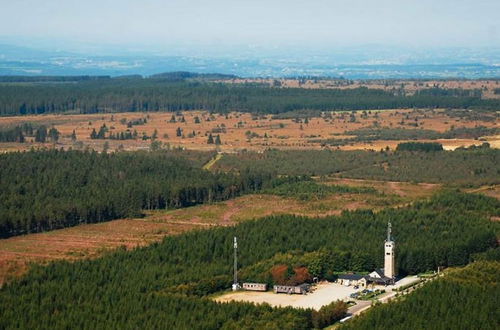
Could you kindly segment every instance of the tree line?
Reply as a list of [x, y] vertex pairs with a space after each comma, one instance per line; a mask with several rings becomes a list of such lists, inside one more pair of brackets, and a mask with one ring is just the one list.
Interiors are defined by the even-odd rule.
[[500, 150], [491, 148], [469, 148], [452, 151], [434, 152], [410, 151], [381, 151], [305, 150], [290, 150], [284, 151], [270, 149], [263, 153], [247, 152], [226, 155], [216, 163], [215, 168], [229, 170], [244, 170], [248, 168], [259, 168], [280, 175], [338, 175], [349, 178], [397, 181], [406, 181], [440, 183], [462, 186], [475, 186], [500, 183]]
[[483, 136], [496, 135], [500, 134], [500, 129], [496, 127], [489, 128], [481, 126], [471, 128], [463, 127], [451, 129], [445, 132], [440, 132], [427, 129], [413, 129], [391, 128], [363, 128], [345, 132], [344, 134], [355, 136], [351, 138], [335, 139], [311, 139], [310, 142], [317, 142], [322, 143], [323, 146], [339, 146], [359, 142], [368, 142], [380, 140], [409, 140], [428, 139], [432, 140], [441, 139], [455, 139], [459, 138], [468, 139], [477, 139]]
[[53, 127], [49, 129], [44, 125], [40, 125], [40, 126], [36, 128], [30, 123], [24, 123], [24, 124], [16, 126], [12, 128], [0, 129], [0, 142], [16, 142], [23, 143], [26, 141], [26, 137], [32, 137], [35, 142], [39, 142], [44, 143], [48, 141], [57, 142], [60, 136], [60, 132], [55, 128]]
[[45, 83], [5, 83], [0, 85], [0, 115], [16, 115], [71, 112], [86, 113], [156, 111], [204, 110], [223, 113], [234, 111], [271, 114], [276, 114], [293, 111], [310, 110], [317, 112], [333, 110], [352, 110], [414, 108], [479, 108], [489, 110], [500, 108], [500, 99], [483, 99], [479, 96], [455, 93], [426, 93], [422, 91], [411, 96], [404, 96], [391, 92], [363, 87], [352, 89], [324, 89], [280, 88], [251, 84], [237, 84], [150, 78], [129, 77], [129, 78], [95, 79], [83, 79], [70, 82]]

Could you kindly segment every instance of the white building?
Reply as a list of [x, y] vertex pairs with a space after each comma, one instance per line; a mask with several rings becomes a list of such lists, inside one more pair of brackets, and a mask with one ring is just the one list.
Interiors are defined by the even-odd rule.
[[384, 245], [385, 246], [384, 251], [385, 249], [384, 260], [384, 276], [391, 279], [394, 279], [396, 274], [395, 271], [395, 243], [392, 239], [391, 234], [391, 224], [389, 221], [388, 225], [387, 234], [387, 238]]

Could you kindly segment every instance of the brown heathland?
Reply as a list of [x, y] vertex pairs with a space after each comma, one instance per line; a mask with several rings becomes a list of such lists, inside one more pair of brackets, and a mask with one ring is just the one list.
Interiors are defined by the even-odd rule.
[[[492, 120], [453, 117], [449, 112], [437, 110], [372, 110], [363, 115], [361, 111], [355, 112], [356, 122], [350, 122], [350, 112], [329, 112], [332, 118], [312, 117], [306, 122], [297, 122], [292, 119], [274, 119], [269, 115], [256, 117], [246, 113], [231, 113], [227, 115], [210, 115], [206, 112], [195, 111], [182, 113], [182, 116], [176, 116], [176, 122], [170, 122], [174, 113], [128, 113], [81, 115], [47, 115], [0, 118], [0, 127], [10, 127], [28, 122], [56, 127], [61, 133], [61, 137], [57, 145], [35, 143], [32, 138], [27, 138], [27, 143], [0, 143], [0, 151], [28, 150], [32, 147], [49, 147], [81, 149], [86, 147], [100, 151], [107, 141], [110, 151], [118, 149], [133, 150], [149, 149], [151, 139], [142, 140], [143, 135], [152, 137], [156, 129], [158, 142], [171, 147], [181, 147], [192, 150], [212, 150], [217, 147], [213, 144], [207, 144], [208, 134], [220, 135], [222, 143], [217, 149], [226, 152], [232, 152], [244, 149], [253, 150], [263, 150], [268, 148], [291, 149], [322, 149], [322, 140], [348, 138], [346, 132], [360, 128], [379, 127], [411, 129], [420, 128], [443, 132], [452, 128], [484, 126], [489, 127], [498, 127], [499, 121], [495, 114]], [[454, 149], [461, 146], [478, 145], [487, 140], [492, 147], [500, 148], [500, 136], [487, 136], [480, 140], [468, 139], [437, 140], [447, 149]], [[108, 133], [117, 134], [128, 131], [137, 131], [138, 139], [126, 140], [91, 140], [90, 136], [93, 129], [97, 131], [104, 123], [109, 130]], [[386, 147], [395, 148], [400, 141], [359, 142], [338, 147], [345, 150], [362, 149], [379, 150]], [[146, 118], [148, 123], [127, 128], [127, 122]], [[78, 141], [72, 141], [70, 136], [74, 130]], [[178, 127], [182, 132], [181, 136], [177, 136]], [[195, 117], [199, 117], [200, 123], [195, 123]], [[186, 122], [179, 122], [183, 116]]]

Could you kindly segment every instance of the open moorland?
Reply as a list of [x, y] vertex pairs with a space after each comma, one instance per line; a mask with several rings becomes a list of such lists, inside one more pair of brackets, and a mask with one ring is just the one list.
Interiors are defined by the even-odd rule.
[[[346, 150], [366, 150], [395, 149], [398, 143], [406, 141], [431, 141], [441, 143], [445, 149], [450, 150], [488, 142], [492, 148], [500, 148], [499, 118], [497, 112], [478, 114], [470, 111], [434, 110], [405, 110], [380, 110], [324, 113], [319, 117], [309, 117], [302, 114], [290, 114], [286, 116], [254, 115], [246, 113], [212, 114], [201, 111], [195, 111], [171, 113], [135, 113], [67, 115], [57, 114], [8, 117], [0, 117], [0, 130], [8, 130], [28, 123], [34, 127], [44, 126], [57, 129], [60, 134], [56, 142], [36, 142], [34, 136], [25, 136], [25, 143], [11, 142], [0, 142], [0, 151], [28, 150], [33, 147], [61, 148], [106, 150], [150, 150], [152, 140], [156, 141], [156, 148], [180, 147], [193, 150], [219, 150], [223, 152], [233, 152], [246, 149], [260, 151], [270, 148], [287, 149], [319, 149], [330, 148]], [[100, 130], [104, 133], [100, 137], [96, 137]], [[214, 139], [209, 144], [210, 136]]]

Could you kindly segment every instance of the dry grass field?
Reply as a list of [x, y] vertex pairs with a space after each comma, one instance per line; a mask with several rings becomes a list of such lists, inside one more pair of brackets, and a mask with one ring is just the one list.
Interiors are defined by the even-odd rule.
[[206, 228], [213, 226], [229, 226], [241, 221], [276, 214], [291, 214], [313, 216], [338, 215], [344, 210], [349, 210], [366, 208], [379, 209], [389, 206], [403, 205], [413, 200], [429, 196], [441, 186], [392, 182], [388, 185], [381, 182], [330, 178], [322, 183], [329, 184], [342, 184], [354, 186], [372, 186], [380, 193], [376, 194], [345, 194], [331, 195], [319, 200], [302, 201], [295, 199], [263, 194], [248, 195], [224, 202], [173, 210], [163, 210], [148, 212], [144, 218], [118, 220], [94, 224], [84, 225], [41, 233], [19, 236], [0, 240], [0, 285], [11, 277], [20, 275], [26, 271], [30, 262], [43, 263], [59, 259], [71, 260], [96, 257], [120, 247], [133, 248], [161, 240], [164, 236], [177, 234], [192, 230]]
[[[45, 145], [33, 142], [33, 138], [27, 138], [27, 143], [0, 143], [0, 153], [18, 150], [28, 150], [33, 147], [50, 147], [79, 149], [90, 148], [98, 151], [102, 150], [106, 142], [110, 151], [121, 149], [128, 150], [150, 149], [151, 139], [142, 139], [143, 135], [150, 137], [157, 131], [157, 139], [165, 147], [180, 147], [192, 150], [212, 150], [216, 148], [224, 152], [232, 152], [244, 149], [251, 150], [264, 150], [268, 148], [289, 149], [323, 149], [321, 140], [332, 139], [344, 139], [349, 137], [346, 132], [360, 128], [381, 127], [404, 129], [415, 129], [414, 123], [418, 123], [418, 128], [443, 132], [453, 128], [482, 126], [489, 127], [498, 127], [499, 121], [497, 117], [491, 120], [452, 117], [449, 113], [443, 110], [372, 110], [364, 114], [360, 111], [355, 111], [356, 122], [350, 122], [350, 112], [330, 112], [332, 118], [318, 117], [309, 118], [308, 123], [297, 122], [293, 119], [273, 119], [270, 115], [257, 117], [247, 113], [231, 113], [226, 116], [218, 114], [212, 115], [202, 111], [183, 112], [181, 116], [170, 113], [128, 113], [81, 115], [50, 115], [7, 117], [0, 118], [0, 127], [11, 127], [28, 122], [38, 125], [44, 125], [57, 128], [62, 134], [57, 144], [46, 143]], [[479, 140], [469, 139], [460, 139], [438, 140], [447, 149], [451, 150], [461, 146], [478, 145], [486, 141], [493, 147], [500, 148], [500, 136], [486, 136]], [[109, 133], [117, 134], [128, 131], [137, 133], [137, 138], [128, 140], [94, 139], [89, 138], [94, 128], [97, 132], [102, 125], [106, 125]], [[371, 142], [358, 142], [338, 147], [340, 149], [368, 149], [379, 150], [386, 147], [395, 148], [400, 141], [390, 141], [379, 140]], [[221, 145], [207, 144], [209, 134], [215, 136], [220, 135]], [[145, 118], [147, 124], [127, 126], [128, 122]], [[70, 136], [74, 130], [78, 139], [73, 142]], [[177, 136], [178, 127], [181, 131], [181, 136]], [[200, 123], [195, 123], [195, 117], [199, 118]], [[171, 123], [172, 116], [177, 120]]]

